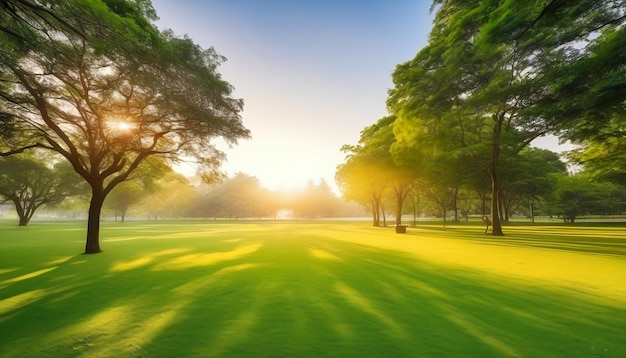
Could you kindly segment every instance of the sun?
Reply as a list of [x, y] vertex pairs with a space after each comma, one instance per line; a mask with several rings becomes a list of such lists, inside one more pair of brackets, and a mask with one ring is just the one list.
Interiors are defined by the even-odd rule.
[[121, 119], [114, 119], [106, 121], [106, 125], [111, 133], [115, 135], [119, 135], [126, 134], [134, 130], [136, 126], [133, 122]]
[[123, 121], [119, 121], [115, 123], [115, 125], [116, 129], [120, 131], [128, 131], [132, 129], [133, 127], [133, 125], [131, 123]]

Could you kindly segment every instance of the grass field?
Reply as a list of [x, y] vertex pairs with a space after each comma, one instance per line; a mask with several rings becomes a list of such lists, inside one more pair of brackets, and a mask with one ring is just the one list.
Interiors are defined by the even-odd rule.
[[506, 237], [484, 236], [480, 225], [451, 225], [444, 231], [438, 226], [423, 225], [398, 235], [390, 228], [372, 228], [368, 223], [348, 222], [151, 222], [103, 223], [101, 255], [83, 255], [85, 223], [69, 222], [48, 223], [35, 222], [23, 229], [10, 222], [0, 222], [0, 357], [468, 357], [626, 357], [626, 228], [622, 226], [505, 226]]

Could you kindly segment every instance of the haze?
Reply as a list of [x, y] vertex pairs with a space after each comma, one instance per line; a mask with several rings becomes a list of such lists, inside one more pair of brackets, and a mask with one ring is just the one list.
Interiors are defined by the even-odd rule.
[[[243, 123], [252, 131], [252, 140], [241, 142], [232, 148], [224, 147], [228, 160], [223, 167], [230, 175], [240, 171], [255, 176], [269, 189], [290, 189], [303, 187], [308, 180], [318, 181], [322, 178], [334, 188], [335, 167], [345, 159], [339, 149], [342, 145], [357, 143], [361, 129], [387, 114], [385, 103], [395, 65], [410, 59], [426, 44], [432, 21], [428, 1], [373, 1], [317, 1], [313, 2], [277, 0], [260, 2], [251, 0], [235, 1], [181, 1], [157, 0], [152, 2], [160, 18], [158, 25], [162, 28], [169, 28], [179, 35], [186, 34], [204, 48], [214, 47], [229, 60], [220, 67], [223, 77], [235, 87], [235, 96], [244, 99]], [[193, 171], [188, 163], [183, 169]]]

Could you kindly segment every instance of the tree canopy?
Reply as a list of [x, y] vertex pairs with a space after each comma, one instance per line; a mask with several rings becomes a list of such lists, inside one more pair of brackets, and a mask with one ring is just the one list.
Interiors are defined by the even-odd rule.
[[214, 175], [225, 155], [213, 145], [213, 138], [220, 137], [232, 144], [250, 134], [241, 121], [242, 100], [232, 97], [232, 86], [221, 78], [217, 68], [225, 59], [212, 48], [203, 49], [187, 37], [177, 37], [170, 31], [159, 31], [152, 22], [157, 17], [149, 1], [76, 0], [43, 3], [27, 0], [2, 1], [5, 11], [0, 17], [0, 74], [5, 85], [0, 88], [0, 107], [8, 123], [14, 123], [7, 132], [13, 134], [19, 129], [21, 139], [26, 138], [26, 145], [43, 147], [60, 153], [89, 184], [92, 191], [85, 253], [99, 252], [99, 219], [104, 200], [114, 187], [128, 179], [143, 161], [156, 155], [174, 163], [184, 156], [195, 157], [201, 163], [207, 176]]
[[80, 179], [65, 162], [60, 162], [48, 153], [36, 153], [28, 152], [0, 158], [0, 197], [14, 204], [19, 220], [19, 226], [26, 226], [39, 208], [45, 205], [53, 205], [59, 203], [68, 196], [79, 193], [81, 188]]
[[502, 158], [513, 156], [539, 136], [554, 133], [576, 138], [598, 132], [617, 116], [623, 119], [626, 81], [624, 62], [626, 52], [624, 26], [626, 7], [624, 1], [525, 1], [437, 0], [432, 3], [437, 12], [428, 45], [417, 53], [413, 60], [398, 65], [393, 75], [394, 88], [389, 91], [388, 108], [404, 125], [396, 127], [395, 132], [399, 143], [407, 147], [424, 147], [421, 143], [428, 142], [429, 159], [457, 157], [476, 164], [491, 177], [493, 235], [503, 235], [500, 223], [501, 167]]

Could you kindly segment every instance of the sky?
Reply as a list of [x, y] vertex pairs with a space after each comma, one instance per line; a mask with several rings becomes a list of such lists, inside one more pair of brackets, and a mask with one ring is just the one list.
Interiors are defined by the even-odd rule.
[[[233, 96], [244, 100], [243, 123], [253, 136], [232, 147], [220, 146], [228, 157], [222, 168], [230, 175], [240, 172], [257, 177], [263, 186], [272, 190], [291, 190], [304, 187], [308, 181], [324, 180], [336, 191], [334, 176], [337, 166], [344, 162], [345, 156], [339, 149], [345, 144], [357, 144], [361, 130], [388, 114], [385, 104], [388, 90], [393, 87], [391, 75], [396, 65], [410, 60], [426, 45], [434, 14], [430, 13], [431, 0], [422, 0], [152, 0], [153, 6], [160, 18], [157, 24], [161, 29], [169, 28], [177, 35], [187, 35], [203, 48], [213, 47], [228, 60], [219, 67], [222, 77], [235, 87]], [[185, 164], [179, 169], [188, 174], [194, 172], [190, 164]]]
[[234, 97], [244, 99], [243, 123], [251, 131], [252, 139], [239, 141], [233, 148], [223, 147], [227, 159], [222, 168], [231, 175], [241, 172], [257, 177], [265, 187], [273, 190], [302, 188], [310, 179], [317, 183], [322, 179], [334, 188], [335, 168], [344, 161], [345, 155], [339, 150], [343, 144], [357, 144], [361, 130], [387, 115], [385, 103], [388, 89], [392, 87], [391, 75], [396, 65], [410, 60], [426, 43], [432, 24], [430, 1], [410, 0], [314, 0], [152, 0], [159, 19], [157, 24], [161, 29], [170, 28], [178, 35], [187, 35], [203, 48], [213, 47], [228, 60], [218, 68], [223, 78], [235, 87]]

